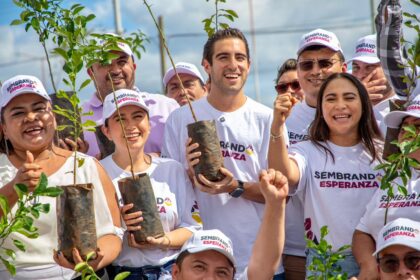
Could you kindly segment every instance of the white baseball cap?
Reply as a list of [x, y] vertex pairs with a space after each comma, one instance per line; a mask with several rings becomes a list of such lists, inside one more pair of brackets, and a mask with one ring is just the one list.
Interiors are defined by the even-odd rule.
[[[203, 85], [205, 83], [203, 78], [201, 74], [195, 65], [190, 63], [182, 62], [178, 62], [180, 63], [175, 64], [175, 68], [178, 74], [188, 74], [196, 77], [199, 78]], [[173, 67], [171, 67], [165, 74], [163, 79], [163, 83], [165, 87], [166, 87], [168, 83], [175, 75], [175, 71]]]
[[394, 128], [399, 128], [402, 122], [405, 117], [412, 116], [416, 118], [420, 118], [420, 95], [417, 95], [409, 104], [405, 111], [394, 111], [390, 112], [385, 116], [384, 121], [387, 127]]
[[[118, 47], [121, 51], [134, 58], [133, 53], [129, 45], [123, 42], [118, 41], [117, 44]], [[106, 35], [111, 35], [115, 37], [121, 38], [123, 39], [122, 37], [117, 35], [118, 34], [110, 33], [106, 33]], [[101, 40], [99, 44], [104, 45], [105, 45], [106, 41], [105, 40]]]
[[40, 96], [49, 101], [51, 101], [50, 97], [47, 93], [41, 81], [37, 78], [33, 76], [27, 75], [18, 75], [9, 79], [4, 82], [1, 89], [0, 104], [0, 109], [5, 107], [12, 99], [20, 95], [25, 94], [30, 94], [28, 93], [36, 94]]
[[[130, 105], [134, 105], [139, 107], [149, 113], [149, 110], [142, 97], [138, 92], [133, 90], [127, 89], [120, 89], [115, 92], [118, 108]], [[98, 121], [98, 125], [103, 125], [106, 119], [110, 118], [117, 110], [114, 98], [114, 94], [110, 92], [106, 97], [103, 104], [103, 112], [102, 119]]]
[[316, 29], [312, 31], [303, 35], [301, 38], [298, 49], [297, 54], [298, 55], [309, 46], [318, 45], [324, 46], [329, 48], [333, 50], [334, 51], [339, 51], [343, 53], [340, 43], [336, 35], [332, 32], [326, 30], [320, 29]]
[[377, 243], [376, 250], [373, 256], [375, 256], [384, 249], [390, 246], [395, 245], [403, 245], [409, 247], [418, 251], [420, 251], [420, 222], [411, 220], [406, 218], [398, 218], [384, 226], [379, 233], [377, 239]]
[[235, 259], [233, 255], [233, 249], [231, 240], [224, 234], [220, 230], [215, 229], [211, 230], [200, 230], [195, 232], [189, 240], [185, 243], [181, 249], [179, 254], [186, 251], [190, 253], [197, 253], [210, 250], [214, 250], [224, 255], [231, 261], [234, 266], [236, 265]]
[[373, 35], [368, 35], [363, 37], [359, 39], [358, 40], [355, 47], [355, 51], [353, 56], [348, 62], [348, 63], [354, 60], [361, 61], [370, 64], [375, 64], [380, 62], [380, 61], [377, 54], [377, 47], [376, 36], [375, 34]]

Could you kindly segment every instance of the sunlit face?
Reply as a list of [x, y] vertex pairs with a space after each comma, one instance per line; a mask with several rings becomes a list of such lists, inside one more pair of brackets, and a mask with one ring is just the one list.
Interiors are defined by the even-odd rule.
[[181, 268], [174, 264], [172, 275], [173, 280], [232, 280], [234, 276], [234, 270], [232, 266], [224, 255], [216, 251], [211, 250], [201, 252], [192, 254], [185, 257], [182, 263]]
[[381, 268], [379, 269], [380, 275], [380, 280], [420, 280], [420, 263], [418, 263], [418, 269], [411, 270], [407, 267], [403, 261], [407, 254], [416, 255], [418, 256], [417, 259], [420, 257], [419, 252], [413, 249], [406, 246], [400, 245], [393, 245], [386, 248], [379, 253], [379, 258], [382, 258], [386, 256], [394, 256], [399, 259], [399, 263], [397, 271], [392, 273], [388, 273], [384, 272]]
[[214, 50], [212, 58], [212, 65], [206, 60], [202, 61], [206, 72], [211, 76], [211, 91], [226, 95], [235, 95], [241, 92], [246, 81], [250, 68], [249, 59], [247, 55], [245, 43], [241, 40], [237, 38], [229, 38], [216, 41], [213, 47]]
[[[101, 65], [98, 63], [94, 64], [88, 72], [89, 76], [95, 81], [99, 91], [103, 99], [110, 93], [112, 92], [112, 85], [115, 90], [122, 89], [131, 89], [134, 87], [135, 75], [136, 64], [134, 64], [132, 57], [131, 57], [123, 52], [116, 51], [114, 52], [120, 56], [118, 58], [114, 59], [110, 65]], [[111, 74], [111, 80], [108, 75], [108, 71]]]
[[339, 78], [330, 82], [326, 88], [322, 100], [322, 114], [324, 119], [330, 130], [330, 140], [333, 141], [335, 137], [353, 137], [354, 139], [358, 138], [358, 127], [362, 112], [362, 106], [359, 93], [355, 85], [345, 78]]
[[[119, 109], [122, 121], [123, 121], [127, 141], [131, 150], [136, 150], [143, 149], [146, 142], [150, 133], [150, 126], [148, 117], [146, 111], [139, 107], [134, 105], [128, 105], [122, 107]], [[108, 126], [103, 126], [102, 129], [103, 133], [107, 136], [109, 140], [113, 141], [115, 145], [116, 151], [126, 151], [126, 144], [124, 139], [124, 135], [119, 121], [120, 119], [116, 111], [108, 120]]]
[[[323, 48], [318, 50], [308, 50], [304, 51], [299, 55], [297, 73], [300, 85], [305, 95], [305, 99], [308, 104], [313, 107], [316, 107], [316, 104], [319, 91], [322, 84], [331, 74], [339, 72], [346, 72], [346, 65], [340, 62], [338, 53], [328, 48]], [[302, 69], [301, 62], [326, 60], [326, 59], [331, 61], [331, 66], [322, 68], [320, 67], [319, 63], [314, 63], [312, 69], [308, 70]]]
[[3, 132], [6, 138], [9, 139], [15, 150], [38, 152], [46, 149], [52, 144], [55, 133], [56, 125], [51, 103], [39, 95], [30, 93], [17, 96], [10, 101], [6, 107], [2, 109], [4, 122], [2, 123]]
[[299, 88], [292, 88], [294, 87], [290, 84], [294, 82], [299, 82], [298, 79], [296, 70], [291, 70], [286, 72], [281, 75], [277, 82], [277, 85], [287, 85], [287, 91], [284, 93], [289, 93], [294, 97], [300, 100], [303, 100], [304, 96], [304, 95], [303, 91], [299, 84]]
[[[407, 137], [407, 131], [403, 129], [406, 126], [411, 126], [411, 125], [415, 126], [417, 133], [417, 135], [420, 131], [420, 119], [412, 116], [407, 116], [409, 117], [404, 118], [399, 132], [398, 139], [399, 143], [401, 143], [404, 141], [411, 141], [415, 139]], [[419, 160], [420, 160], [420, 150], [417, 150], [409, 155], [409, 157]]]
[[[190, 101], [195, 101], [206, 95], [206, 88], [202, 85], [200, 81], [197, 77], [187, 74], [181, 73], [179, 76], [181, 80], [187, 96]], [[169, 81], [166, 88], [167, 96], [176, 100], [180, 106], [186, 105], [187, 100], [182, 93], [181, 85], [178, 79], [175, 74]]]

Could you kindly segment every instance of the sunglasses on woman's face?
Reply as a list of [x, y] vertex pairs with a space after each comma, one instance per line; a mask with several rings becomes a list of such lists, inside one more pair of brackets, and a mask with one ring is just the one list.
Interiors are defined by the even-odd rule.
[[278, 94], [282, 94], [287, 92], [288, 88], [290, 87], [292, 91], [297, 91], [300, 89], [300, 85], [297, 79], [293, 81], [288, 83], [280, 83], [275, 86], [275, 90], [276, 90]]
[[[398, 271], [400, 266], [401, 260], [396, 256], [392, 254], [388, 255], [386, 255], [378, 259], [378, 262], [381, 270], [385, 273], [394, 273]], [[420, 270], [420, 252], [417, 252], [413, 253], [409, 253], [405, 255], [402, 261], [403, 261], [405, 266], [409, 269], [413, 271]]]

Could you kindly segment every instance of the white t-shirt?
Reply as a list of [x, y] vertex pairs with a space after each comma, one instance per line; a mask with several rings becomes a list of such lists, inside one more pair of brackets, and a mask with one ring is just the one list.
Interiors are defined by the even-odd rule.
[[325, 239], [333, 246], [332, 250], [338, 250], [341, 246], [351, 244], [353, 232], [365, 210], [366, 206], [379, 186], [380, 180], [380, 173], [374, 169], [378, 162], [371, 163], [371, 157], [364, 149], [361, 143], [351, 147], [342, 147], [329, 142], [322, 142], [328, 146], [335, 158], [335, 162], [320, 148], [309, 141], [305, 141], [292, 146], [289, 151], [290, 157], [296, 161], [300, 172], [300, 178], [297, 188], [297, 192], [304, 204], [304, 224], [307, 238], [319, 242], [321, 226], [327, 225], [330, 232]]
[[[224, 159], [224, 166], [233, 174], [234, 178], [247, 182], [252, 181], [257, 182], [260, 169], [266, 169], [268, 164], [267, 159], [272, 113], [271, 109], [247, 97], [245, 104], [234, 112], [222, 112], [217, 110], [208, 103], [206, 97], [191, 103], [199, 120], [215, 120], [217, 132], [219, 138]], [[243, 272], [250, 258], [253, 245], [262, 219], [264, 204], [256, 203], [241, 197], [233, 198], [227, 193], [212, 195], [195, 190], [202, 220], [204, 229], [218, 229], [225, 233], [232, 241], [237, 263], [238, 275]], [[187, 125], [194, 122], [188, 106], [183, 106], [172, 113], [167, 120], [165, 128], [162, 156], [172, 158], [182, 163], [187, 167], [185, 147], [187, 137]]]
[[[41, 213], [39, 219], [34, 219], [34, 224], [38, 229], [39, 237], [35, 239], [30, 239], [20, 234], [12, 233], [2, 246], [5, 248], [15, 248], [12, 239], [18, 239], [26, 245], [26, 253], [15, 249], [16, 255], [16, 260], [12, 262], [18, 269], [15, 278], [20, 280], [20, 273], [22, 273], [22, 279], [26, 279], [24, 275], [29, 275], [34, 279], [40, 279], [46, 276], [45, 272], [60, 273], [55, 275], [49, 274], [48, 279], [63, 279], [62, 274], [67, 275], [64, 279], [69, 279], [74, 272], [59, 266], [53, 261], [53, 250], [58, 248], [56, 208], [56, 198], [48, 197], [39, 197], [39, 203], [49, 203], [50, 208], [49, 214]], [[93, 194], [95, 214], [96, 232], [98, 238], [108, 234], [115, 234], [115, 231], [111, 215], [99, 176], [94, 158], [80, 153], [77, 153], [78, 158], [84, 158], [85, 162], [77, 171], [77, 183], [93, 183]], [[63, 186], [73, 184], [73, 156], [70, 156], [65, 162], [61, 168], [53, 174], [48, 177], [48, 186]], [[0, 186], [3, 186], [11, 181], [15, 177], [17, 170], [9, 160], [5, 154], [0, 154]], [[17, 205], [12, 208], [12, 211], [16, 211]], [[0, 270], [6, 270], [2, 265]]]
[[[305, 234], [304, 227], [303, 203], [298, 196], [291, 196], [286, 204], [286, 208], [285, 219], [286, 217], [285, 228], [286, 235], [285, 242], [284, 253], [289, 255], [300, 256], [305, 256], [306, 243], [304, 238]], [[308, 130], [310, 125], [314, 119], [316, 110], [315, 108], [311, 107], [304, 101], [298, 103], [293, 107], [290, 115], [286, 120], [286, 125], [288, 130], [290, 145], [296, 144], [309, 138], [309, 132]]]
[[[393, 188], [393, 196], [390, 201], [388, 209], [387, 222], [388, 223], [398, 218], [408, 218], [416, 221], [420, 221], [420, 173], [418, 170], [412, 169], [412, 177], [407, 184], [407, 195], [401, 194], [395, 184]], [[366, 207], [366, 211], [360, 221], [356, 228], [361, 231], [369, 234], [376, 240], [379, 232], [384, 225], [385, 212], [388, 198], [387, 191], [378, 189], [371, 200]], [[394, 183], [403, 185], [399, 177]]]
[[[190, 182], [181, 164], [173, 160], [160, 158], [152, 157], [152, 164], [144, 173], [148, 173], [152, 185], [164, 231], [169, 232], [178, 228], [185, 228], [193, 232], [200, 229], [198, 210], [195, 204], [195, 196]], [[125, 233], [123, 241], [123, 248], [120, 254], [113, 264], [118, 266], [139, 267], [147, 265], [162, 265], [175, 257], [179, 250], [145, 249], [141, 250], [128, 246], [127, 235]], [[115, 187], [120, 206], [124, 205], [118, 186], [118, 180], [125, 178], [130, 177], [131, 173], [120, 168], [114, 161], [111, 155], [100, 161], [111, 178]], [[194, 220], [193, 215], [198, 220]]]

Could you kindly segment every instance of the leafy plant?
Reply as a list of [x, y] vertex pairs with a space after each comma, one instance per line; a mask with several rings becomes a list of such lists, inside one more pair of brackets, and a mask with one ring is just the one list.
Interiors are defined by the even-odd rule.
[[335, 252], [332, 251], [332, 246], [325, 239], [329, 232], [327, 226], [323, 226], [321, 229], [321, 236], [320, 240], [317, 245], [314, 241], [308, 239], [306, 240], [307, 244], [307, 247], [316, 251], [317, 255], [313, 257], [312, 261], [308, 268], [308, 271], [313, 272], [313, 275], [308, 276], [307, 279], [314, 280], [347, 280], [347, 273], [341, 273], [341, 267], [337, 265], [337, 262], [345, 259], [343, 252], [350, 248], [350, 245], [345, 245], [340, 248]]
[[[93, 269], [88, 263], [88, 262], [95, 254], [96, 253], [92, 252], [87, 255], [86, 260], [86, 261], [79, 263], [75, 266], [75, 271], [81, 273], [81, 276], [82, 280], [101, 280], [101, 278], [97, 275]], [[116, 280], [122, 280], [129, 276], [131, 272], [121, 272], [113, 279]]]
[[[204, 29], [207, 33], [210, 38], [214, 33], [220, 29], [225, 29], [229, 28], [229, 24], [225, 22], [223, 22], [219, 21], [223, 18], [226, 19], [231, 22], [234, 22], [235, 19], [238, 18], [238, 14], [233, 10], [229, 9], [220, 9], [219, 6], [220, 3], [226, 3], [226, 0], [214, 0], [215, 8], [215, 13], [208, 18], [206, 18], [202, 21], [204, 24]], [[205, 0], [208, 2], [211, 0]]]
[[6, 197], [0, 195], [0, 208], [2, 212], [2, 216], [0, 218], [0, 259], [11, 275], [16, 275], [16, 270], [13, 261], [16, 257], [15, 252], [16, 248], [21, 251], [25, 252], [26, 248], [24, 243], [19, 240], [15, 239], [13, 241], [15, 248], [8, 248], [4, 247], [4, 243], [11, 233], [19, 233], [29, 238], [34, 239], [38, 237], [37, 229], [34, 225], [34, 219], [38, 219], [42, 213], [48, 213], [51, 205], [38, 202], [38, 198], [43, 196], [52, 197], [58, 197], [62, 192], [61, 188], [54, 187], [48, 187], [48, 183], [47, 176], [42, 172], [39, 182], [33, 192], [29, 192], [28, 187], [23, 184], [16, 184], [14, 188], [18, 196], [16, 211], [12, 212], [10, 206]]
[[[416, 67], [420, 67], [420, 18], [416, 14], [412, 14], [407, 12], [403, 12], [403, 14], [407, 19], [404, 23], [407, 27], [414, 30], [417, 34], [414, 42], [410, 42], [402, 38], [402, 43], [405, 43], [407, 47], [407, 52], [409, 56], [406, 65], [401, 65], [401, 67], [406, 68], [410, 68], [412, 75], [410, 76], [406, 76], [402, 77], [403, 81], [410, 85], [405, 91], [408, 97], [413, 90], [416, 83], [420, 78], [420, 73], [416, 73]], [[417, 0], [409, 0], [414, 5], [420, 7], [420, 2]]]

